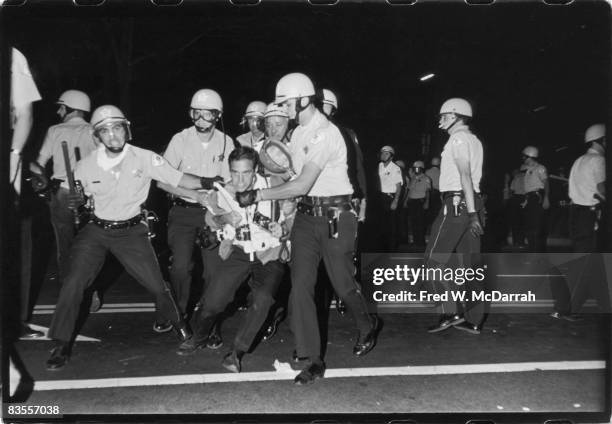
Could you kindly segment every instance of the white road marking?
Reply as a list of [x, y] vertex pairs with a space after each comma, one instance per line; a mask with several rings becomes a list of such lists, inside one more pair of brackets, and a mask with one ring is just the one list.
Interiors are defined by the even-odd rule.
[[[525, 362], [515, 363], [470, 364], [462, 365], [436, 365], [393, 367], [351, 368], [328, 369], [325, 374], [325, 378], [374, 377], [391, 376], [409, 376], [496, 373], [581, 370], [605, 370], [605, 361], [590, 361]], [[197, 374], [118, 378], [36, 381], [34, 391], [106, 388], [171, 385], [244, 382], [292, 380], [299, 372], [288, 368], [282, 363], [275, 359], [276, 371], [258, 372], [230, 373]]]
[[[20, 338], [20, 340], [27, 341], [36, 341], [51, 340], [48, 335], [49, 328], [29, 323], [28, 326], [34, 329], [40, 331], [44, 333], [44, 337], [34, 338]], [[81, 335], [78, 335], [75, 340], [78, 341], [82, 341], [99, 342], [102, 340], [95, 338], [89, 337]]]

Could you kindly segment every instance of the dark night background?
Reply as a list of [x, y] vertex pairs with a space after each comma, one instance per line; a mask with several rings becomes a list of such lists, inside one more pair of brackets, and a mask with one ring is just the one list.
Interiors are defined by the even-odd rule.
[[[33, 1], [29, 7], [5, 8], [3, 19], [6, 39], [26, 55], [44, 100], [37, 104], [32, 149], [37, 150], [47, 127], [56, 121], [54, 100], [65, 90], [73, 87], [88, 92], [94, 104], [113, 103], [121, 107], [132, 122], [136, 145], [160, 151], [174, 133], [190, 125], [186, 112], [194, 90], [209, 87], [221, 93], [225, 106], [225, 129], [233, 138], [243, 132], [237, 125], [247, 103], [256, 99], [272, 101], [277, 80], [287, 72], [302, 71], [310, 76], [318, 87], [332, 88], [340, 99], [339, 121], [357, 131], [371, 176], [370, 187], [374, 186], [378, 149], [385, 144], [395, 145], [399, 158], [411, 161], [432, 156], [422, 153], [422, 135], [431, 134], [431, 153], [439, 154], [446, 138], [437, 128], [437, 113], [442, 102], [449, 97], [465, 97], [474, 104], [473, 128], [485, 145], [485, 169], [483, 183], [490, 199], [490, 211], [499, 205], [504, 172], [518, 166], [521, 149], [528, 144], [539, 146], [543, 162], [553, 174], [560, 165], [568, 171], [574, 159], [583, 152], [583, 132], [590, 124], [608, 119], [610, 63], [610, 8], [605, 2], [575, 1], [569, 6], [547, 6], [540, 2], [498, 3], [492, 6], [469, 6], [463, 2], [447, 3], [424, 1], [412, 6], [391, 6], [383, 2], [342, 3], [338, 6], [311, 6], [304, 2], [265, 2], [255, 7], [237, 7], [225, 2], [186, 2], [180, 7], [153, 7], [149, 1], [108, 1], [104, 7], [73, 7], [69, 1]], [[432, 71], [436, 78], [420, 83], [419, 77]]]

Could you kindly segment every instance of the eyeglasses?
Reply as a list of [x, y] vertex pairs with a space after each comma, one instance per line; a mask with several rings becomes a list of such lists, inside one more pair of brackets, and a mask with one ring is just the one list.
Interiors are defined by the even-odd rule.
[[192, 109], [194, 108], [190, 109], [190, 113], [193, 120], [196, 121], [201, 118], [208, 122], [216, 120], [220, 115], [220, 113], [218, 110], [198, 109]]

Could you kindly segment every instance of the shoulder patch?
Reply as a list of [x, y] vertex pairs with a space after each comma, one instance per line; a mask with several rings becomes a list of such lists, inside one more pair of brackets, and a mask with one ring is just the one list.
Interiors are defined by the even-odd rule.
[[311, 143], [316, 145], [317, 144], [325, 138], [325, 134], [323, 132], [319, 131], [317, 131], [314, 136], [310, 141]]
[[165, 161], [161, 156], [157, 154], [153, 154], [152, 157], [152, 165], [156, 167], [161, 166], [165, 163]]

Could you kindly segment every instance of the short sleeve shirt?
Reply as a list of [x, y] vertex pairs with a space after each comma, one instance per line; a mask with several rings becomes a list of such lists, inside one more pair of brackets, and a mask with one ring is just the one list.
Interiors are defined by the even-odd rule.
[[91, 125], [79, 117], [75, 117], [64, 123], [52, 126], [48, 130], [38, 157], [38, 163], [44, 167], [49, 159], [53, 158], [53, 178], [66, 181], [67, 175], [61, 141], [67, 141], [70, 165], [73, 170], [76, 163], [76, 153], [78, 149], [81, 160], [97, 149], [97, 144], [92, 134], [92, 129]]
[[305, 164], [311, 162], [315, 164], [322, 171], [307, 195], [312, 196], [331, 196], [353, 194], [353, 189], [348, 176], [347, 154], [345, 142], [338, 128], [332, 123], [319, 111], [315, 110], [314, 115], [307, 125], [299, 125], [292, 134], [289, 148], [296, 173], [300, 174]]
[[518, 195], [524, 195], [525, 193], [525, 170], [521, 168], [521, 171], [516, 174], [512, 180], [511, 184], [510, 185], [510, 190], [513, 194]]
[[[166, 149], [164, 157], [171, 166], [182, 172], [195, 175], [201, 177], [210, 177], [221, 176], [226, 182], [230, 177], [228, 159], [230, 154], [234, 148], [233, 139], [215, 128], [212, 138], [206, 143], [202, 142], [194, 126], [192, 126], [174, 135]], [[193, 201], [193, 199], [187, 199], [186, 200]]]
[[569, 179], [569, 196], [574, 204], [585, 206], [593, 206], [600, 202], [592, 196], [597, 192], [597, 184], [604, 182], [606, 178], [605, 163], [605, 157], [594, 149], [589, 149], [587, 153], [577, 159], [574, 163], [571, 169]]
[[393, 162], [390, 162], [386, 165], [380, 161], [378, 169], [378, 173], [380, 181], [381, 191], [388, 194], [394, 194], [397, 189], [397, 184], [403, 185], [403, 180], [401, 168]]
[[422, 174], [420, 175], [416, 175], [410, 179], [408, 195], [408, 199], [422, 199], [426, 197], [427, 191], [431, 190], [432, 185], [430, 178], [426, 175]]
[[10, 107], [11, 127], [13, 127], [15, 122], [15, 116], [14, 109], [19, 108], [31, 103], [41, 100], [41, 96], [37, 88], [29, 68], [28, 63], [24, 55], [13, 47], [12, 51], [11, 72]]
[[441, 192], [450, 191], [458, 191], [462, 190], [459, 170], [456, 164], [456, 160], [462, 158], [469, 160], [471, 177], [474, 191], [480, 193], [480, 183], [482, 175], [483, 150], [481, 141], [470, 131], [468, 125], [457, 125], [452, 131], [449, 139], [444, 147], [441, 156], [440, 179], [439, 186]]
[[529, 193], [534, 191], [541, 190], [545, 188], [545, 183], [548, 177], [547, 170], [544, 166], [540, 164], [535, 165], [526, 167], [524, 179], [525, 193]]
[[177, 187], [183, 174], [174, 168], [162, 157], [151, 151], [127, 144], [124, 149], [127, 149], [124, 159], [111, 169], [105, 170], [100, 166], [99, 155], [105, 155], [105, 148], [101, 147], [92, 154], [77, 163], [75, 171], [75, 180], [81, 180], [85, 193], [92, 196], [94, 205], [94, 214], [101, 219], [110, 220], [127, 220], [140, 213], [140, 206], [147, 200], [151, 179]]

